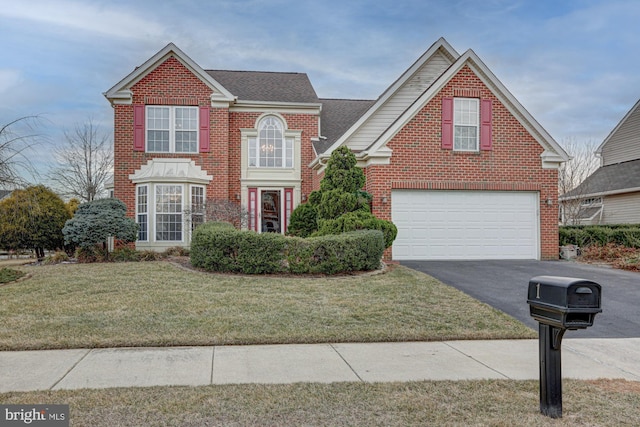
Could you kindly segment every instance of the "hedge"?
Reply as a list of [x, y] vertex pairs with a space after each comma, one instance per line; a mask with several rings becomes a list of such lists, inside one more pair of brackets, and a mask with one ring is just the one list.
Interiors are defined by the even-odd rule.
[[627, 247], [640, 248], [640, 225], [636, 224], [618, 224], [614, 225], [571, 226], [562, 226], [559, 230], [560, 246], [572, 245], [576, 245], [580, 247], [586, 247], [592, 245], [596, 245], [603, 246], [609, 243], [613, 243]]
[[384, 249], [384, 240], [382, 232], [375, 230], [361, 230], [342, 234], [308, 238], [288, 237], [275, 233], [258, 233], [251, 231], [242, 231], [216, 223], [206, 223], [195, 228], [192, 238], [190, 255], [192, 266], [210, 271], [256, 274], [286, 273], [299, 274], [319, 273], [332, 274], [354, 271], [372, 270], [378, 268]]

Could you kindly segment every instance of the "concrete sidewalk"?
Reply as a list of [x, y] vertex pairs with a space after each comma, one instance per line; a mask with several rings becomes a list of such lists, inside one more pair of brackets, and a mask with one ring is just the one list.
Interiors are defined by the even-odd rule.
[[[161, 386], [176, 385], [196, 386], [216, 384], [321, 382], [375, 382], [439, 380], [508, 379], [539, 379], [538, 340], [494, 340], [490, 341], [413, 342], [401, 343], [367, 343], [193, 347], [93, 349], [0, 352], [0, 392], [92, 388]], [[564, 339], [562, 346], [562, 361], [563, 377], [583, 379], [616, 378], [640, 381], [640, 338], [628, 339]]]

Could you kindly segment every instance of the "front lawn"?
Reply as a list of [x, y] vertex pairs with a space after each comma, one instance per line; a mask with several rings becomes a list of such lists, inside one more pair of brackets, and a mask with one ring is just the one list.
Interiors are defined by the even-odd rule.
[[288, 277], [240, 276], [204, 273], [182, 269], [167, 261], [138, 263], [71, 264], [44, 266], [25, 266], [20, 269], [32, 275], [30, 279], [0, 287], [0, 350], [112, 347], [289, 343], [409, 341], [481, 339], [535, 338], [537, 334], [516, 320], [426, 275], [401, 266], [395, 266], [386, 274], [332, 277]]
[[486, 380], [482, 381], [440, 381], [397, 383], [359, 383], [264, 385], [234, 385], [194, 387], [119, 388], [96, 390], [71, 390], [0, 394], [0, 402], [7, 404], [57, 403], [70, 405], [70, 419], [74, 426], [327, 426], [615, 426], [640, 426], [640, 383], [621, 380], [578, 381], [565, 379], [563, 386], [563, 419], [551, 419], [539, 413], [538, 381]]

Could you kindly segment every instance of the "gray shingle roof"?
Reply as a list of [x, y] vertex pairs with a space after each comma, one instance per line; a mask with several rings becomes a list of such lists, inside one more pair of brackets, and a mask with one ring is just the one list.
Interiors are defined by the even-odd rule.
[[327, 150], [334, 143], [375, 103], [375, 100], [360, 100], [338, 99], [320, 99], [323, 105], [321, 115], [321, 128], [322, 136], [326, 138], [319, 141], [314, 142], [314, 147], [317, 153], [320, 154]]
[[251, 101], [283, 102], [300, 103], [318, 103], [319, 101], [316, 93], [309, 80], [308, 76], [304, 73], [276, 72], [242, 71], [214, 70], [206, 70], [215, 80], [240, 100]]
[[592, 218], [597, 214], [601, 212], [602, 208], [603, 207], [599, 206], [597, 207], [581, 207], [578, 212], [576, 216], [577, 219], [587, 220]]
[[640, 188], [640, 159], [636, 160], [600, 167], [581, 184], [575, 189], [561, 196], [561, 199], [594, 195], [627, 189]]
[[345, 133], [375, 102], [374, 100], [324, 99], [319, 99], [306, 74], [302, 73], [214, 70], [205, 71], [225, 88], [240, 100], [251, 101], [304, 103], [322, 103], [321, 122], [321, 135], [325, 138], [313, 143], [318, 154], [323, 153]]

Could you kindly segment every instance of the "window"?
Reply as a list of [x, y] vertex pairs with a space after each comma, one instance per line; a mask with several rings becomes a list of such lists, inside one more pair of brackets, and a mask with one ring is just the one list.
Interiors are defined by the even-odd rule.
[[455, 98], [454, 101], [454, 150], [463, 151], [478, 151], [479, 147], [479, 100], [475, 98]]
[[138, 236], [138, 240], [143, 241], [148, 241], [148, 188], [145, 184], [145, 186], [138, 186], [136, 195], [137, 197], [136, 205], [137, 213], [137, 222], [139, 227]]
[[193, 230], [197, 226], [204, 223], [204, 207], [205, 209], [204, 187], [198, 186], [191, 186], [191, 229]]
[[193, 107], [146, 106], [146, 152], [183, 153], [198, 153], [198, 107]]
[[594, 198], [589, 198], [582, 200], [581, 205], [584, 206], [588, 206], [602, 204], [602, 198], [600, 197], [596, 197]]
[[261, 120], [258, 126], [258, 134], [257, 138], [248, 138], [248, 144], [249, 166], [254, 167], [283, 168], [293, 168], [294, 144], [294, 138], [285, 138], [283, 122], [274, 116], [269, 116]]
[[182, 241], [183, 207], [183, 199], [182, 195], [183, 189], [182, 185], [155, 185], [155, 214], [156, 222], [155, 226], [156, 232], [156, 241]]

